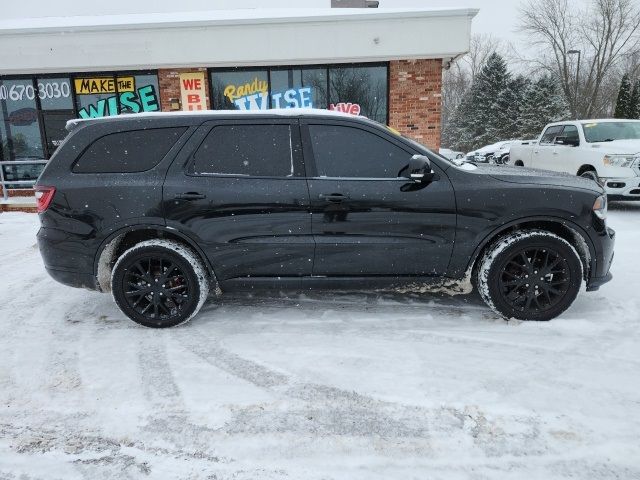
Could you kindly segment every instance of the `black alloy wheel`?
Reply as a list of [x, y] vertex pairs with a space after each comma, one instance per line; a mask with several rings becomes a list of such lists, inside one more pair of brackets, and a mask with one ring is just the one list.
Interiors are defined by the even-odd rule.
[[510, 233], [499, 239], [488, 248], [478, 265], [476, 280], [479, 293], [488, 306], [505, 319], [513, 318], [523, 320], [545, 321], [556, 317], [568, 309], [575, 299], [580, 289], [583, 278], [583, 263], [576, 249], [565, 239], [554, 233], [542, 230], [524, 230]]
[[139, 314], [147, 317], [151, 320], [165, 321], [180, 314], [183, 309], [188, 302], [190, 290], [187, 278], [182, 270], [169, 258], [159, 255], [140, 258], [127, 268], [125, 275], [125, 289], [124, 296], [130, 308]]
[[517, 311], [521, 312], [525, 315], [551, 309], [561, 302], [571, 285], [571, 271], [567, 261], [555, 249], [547, 248], [525, 248], [511, 255], [502, 265], [499, 280], [499, 288], [504, 301]]
[[209, 291], [208, 280], [202, 263], [193, 252], [181, 244], [166, 240], [149, 240], [141, 243], [124, 252], [114, 266], [111, 284], [113, 297], [121, 311], [135, 322], [148, 327], [159, 328], [172, 327], [186, 322], [196, 314], [204, 302]]

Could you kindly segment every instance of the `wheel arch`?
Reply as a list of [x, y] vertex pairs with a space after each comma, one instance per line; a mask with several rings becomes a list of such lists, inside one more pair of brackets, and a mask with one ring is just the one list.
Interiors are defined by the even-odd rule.
[[205, 267], [209, 275], [214, 276], [214, 271], [213, 267], [202, 250], [193, 239], [179, 231], [162, 225], [149, 224], [122, 228], [112, 233], [104, 239], [97, 251], [94, 261], [94, 271], [99, 289], [104, 292], [110, 291], [110, 279], [113, 266], [122, 253], [131, 247], [145, 240], [158, 239], [167, 239], [176, 241], [187, 246], [195, 252]]
[[588, 171], [593, 171], [597, 173], [598, 175], [597, 170], [593, 165], [589, 164], [585, 164], [581, 165], [577, 172], [577, 176], [579, 176]]
[[515, 220], [499, 227], [486, 236], [476, 248], [467, 266], [466, 272], [475, 272], [481, 259], [488, 248], [505, 235], [514, 231], [535, 229], [548, 231], [556, 234], [567, 241], [575, 247], [579, 254], [583, 265], [584, 279], [587, 282], [595, 266], [595, 247], [592, 241], [586, 232], [579, 226], [574, 223], [558, 217], [529, 217]]

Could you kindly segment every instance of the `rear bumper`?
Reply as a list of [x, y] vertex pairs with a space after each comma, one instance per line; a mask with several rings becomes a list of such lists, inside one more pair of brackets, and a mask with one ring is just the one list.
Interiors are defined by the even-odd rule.
[[94, 255], [85, 245], [82, 238], [57, 229], [47, 228], [41, 228], [37, 235], [38, 247], [48, 274], [55, 280], [66, 285], [79, 288], [98, 289], [97, 282], [92, 268]]
[[83, 288], [91, 290], [98, 290], [97, 281], [93, 275], [70, 271], [57, 270], [51, 268], [45, 267], [47, 272], [53, 279], [62, 284], [77, 288]]

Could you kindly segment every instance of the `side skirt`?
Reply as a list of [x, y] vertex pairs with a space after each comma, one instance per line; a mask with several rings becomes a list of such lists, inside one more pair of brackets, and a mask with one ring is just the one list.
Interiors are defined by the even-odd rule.
[[397, 291], [403, 293], [415, 292], [419, 293], [430, 292], [441, 292], [451, 294], [462, 294], [469, 293], [473, 287], [463, 279], [455, 279], [439, 277], [419, 277], [409, 276], [405, 277], [389, 276], [343, 277], [310, 276], [312, 277], [244, 277], [225, 280], [220, 282], [220, 286], [223, 292], [229, 292], [263, 290], [291, 290], [295, 291], [326, 290], [367, 291], [377, 290], [386, 291]]

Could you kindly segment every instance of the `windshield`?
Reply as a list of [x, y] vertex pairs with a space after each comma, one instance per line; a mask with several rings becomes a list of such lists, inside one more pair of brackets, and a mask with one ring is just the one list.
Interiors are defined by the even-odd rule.
[[582, 126], [586, 141], [590, 143], [597, 142], [607, 142], [616, 140], [635, 139], [640, 139], [640, 122], [623, 121], [617, 122], [601, 122], [583, 123]]

